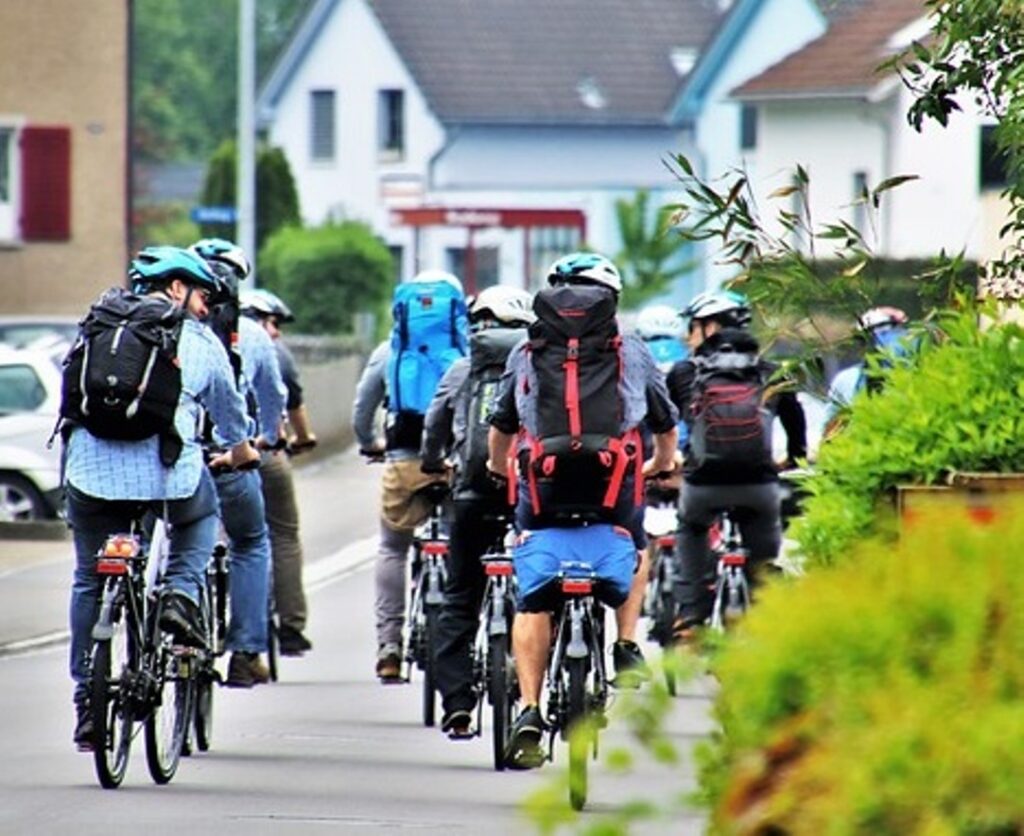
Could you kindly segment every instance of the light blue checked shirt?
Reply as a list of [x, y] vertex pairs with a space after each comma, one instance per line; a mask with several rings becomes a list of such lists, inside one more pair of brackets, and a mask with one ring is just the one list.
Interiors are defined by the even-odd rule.
[[[280, 369], [277, 352], [272, 340], [263, 327], [249, 317], [242, 316], [239, 320], [239, 348], [241, 355], [244, 393], [252, 392], [255, 397], [258, 413], [258, 427], [250, 427], [252, 436], [259, 434], [272, 445], [278, 437], [278, 430], [286, 402], [287, 392]], [[218, 428], [217, 437], [221, 441], [221, 434]]]
[[80, 426], [72, 431], [66, 452], [66, 479], [77, 489], [93, 497], [111, 500], [183, 499], [192, 496], [196, 491], [204, 465], [199, 441], [203, 407], [209, 411], [227, 447], [242, 443], [248, 436], [248, 421], [243, 400], [236, 387], [226, 350], [211, 330], [193, 319], [185, 319], [178, 345], [178, 355], [182, 378], [182, 392], [175, 418], [175, 426], [183, 442], [182, 453], [173, 467], [165, 468], [159, 460], [159, 439], [155, 437], [136, 442], [98, 439]]

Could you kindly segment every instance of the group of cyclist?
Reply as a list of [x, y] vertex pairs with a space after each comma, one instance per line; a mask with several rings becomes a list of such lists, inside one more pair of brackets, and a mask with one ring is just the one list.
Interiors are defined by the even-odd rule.
[[[268, 681], [269, 673], [260, 656], [267, 651], [271, 567], [279, 619], [279, 648], [283, 655], [301, 655], [313, 647], [304, 634], [306, 610], [301, 582], [302, 554], [288, 453], [315, 446], [294, 362], [279, 339], [281, 325], [294, 318], [286, 305], [271, 292], [240, 290], [251, 269], [243, 250], [223, 239], [203, 239], [190, 247], [152, 246], [141, 250], [128, 269], [130, 289], [112, 288], [92, 307], [65, 362], [62, 428], [67, 517], [73, 533], [76, 561], [70, 604], [70, 665], [76, 712], [74, 742], [81, 751], [92, 750], [94, 717], [90, 709], [90, 656], [102, 578], [96, 572], [97, 555], [108, 535], [139, 529], [147, 518], [163, 520], [169, 545], [162, 585], [159, 627], [184, 646], [201, 646], [205, 641], [199, 603], [209, 560], [223, 532], [230, 558], [229, 619], [225, 648], [231, 653], [224, 684], [245, 689]], [[132, 400], [126, 407], [116, 390], [118, 375], [132, 382]], [[151, 422], [142, 431], [131, 428], [144, 417]], [[109, 352], [96, 350], [106, 335]]]

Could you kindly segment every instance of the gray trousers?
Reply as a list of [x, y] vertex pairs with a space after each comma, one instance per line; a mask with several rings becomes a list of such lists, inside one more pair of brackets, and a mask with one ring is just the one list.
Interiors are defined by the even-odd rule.
[[677, 580], [675, 595], [683, 620], [692, 623], [701, 623], [711, 615], [716, 560], [708, 546], [708, 532], [717, 515], [728, 509], [740, 529], [744, 546], [750, 554], [751, 581], [755, 579], [759, 565], [778, 556], [782, 538], [779, 487], [777, 481], [760, 484], [694, 485], [684, 483], [680, 497], [680, 531], [677, 541]]
[[380, 545], [375, 567], [376, 595], [375, 609], [378, 645], [393, 644], [401, 645], [405, 609], [407, 562], [413, 539], [413, 531], [393, 529], [381, 521], [380, 530]]
[[305, 630], [307, 621], [307, 602], [302, 583], [303, 553], [299, 530], [299, 516], [295, 495], [292, 470], [288, 457], [282, 451], [263, 456], [260, 469], [272, 555], [274, 599], [280, 623], [301, 633]]

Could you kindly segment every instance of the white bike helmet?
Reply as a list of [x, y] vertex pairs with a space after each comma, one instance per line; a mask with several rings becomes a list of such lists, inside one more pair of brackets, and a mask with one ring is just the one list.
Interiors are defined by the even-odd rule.
[[260, 288], [241, 292], [239, 299], [240, 309], [242, 313], [258, 318], [276, 316], [281, 322], [285, 323], [294, 321], [294, 315], [289, 307], [275, 294], [265, 289]]
[[746, 297], [733, 291], [724, 290], [704, 291], [694, 297], [689, 304], [681, 313], [690, 323], [695, 320], [714, 319], [727, 325], [742, 327], [749, 325], [751, 318], [751, 312]]
[[532, 294], [522, 289], [499, 285], [486, 288], [477, 295], [469, 307], [470, 322], [475, 322], [487, 317], [494, 319], [508, 326], [527, 326], [537, 320], [532, 308]]
[[636, 334], [646, 341], [660, 337], [670, 337], [678, 339], [684, 335], [685, 327], [682, 317], [671, 307], [664, 305], [651, 305], [642, 309], [637, 317], [636, 326]]
[[906, 325], [908, 321], [908, 315], [899, 308], [887, 306], [880, 306], [868, 310], [859, 317], [859, 324], [861, 329], [866, 332], [871, 332], [884, 327], [901, 327]]
[[461, 294], [464, 293], [463, 286], [460, 280], [453, 274], [447, 271], [436, 269], [426, 269], [419, 272], [409, 280], [412, 283], [426, 283], [445, 282], [449, 284]]
[[611, 288], [618, 295], [622, 290], [622, 281], [619, 271], [609, 259], [596, 253], [576, 252], [557, 259], [549, 268], [547, 282], [552, 285], [567, 283], [589, 283], [601, 285]]

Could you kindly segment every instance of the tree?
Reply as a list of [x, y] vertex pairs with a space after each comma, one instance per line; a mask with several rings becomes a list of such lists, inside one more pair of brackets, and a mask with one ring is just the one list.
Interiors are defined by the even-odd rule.
[[[286, 157], [280, 148], [264, 146], [258, 150], [256, 165], [256, 244], [257, 253], [271, 234], [283, 227], [301, 223], [297, 191]], [[223, 143], [211, 158], [202, 195], [203, 205], [222, 206], [234, 206], [236, 195], [236, 168], [237, 154], [235, 142], [229, 140]], [[236, 236], [236, 224], [206, 224], [201, 228], [204, 236], [224, 237], [234, 240]]]
[[620, 199], [615, 202], [619, 231], [623, 246], [614, 259], [623, 276], [624, 284], [622, 302], [623, 308], [636, 308], [647, 300], [665, 291], [674, 279], [692, 270], [693, 262], [679, 264], [678, 257], [688, 242], [669, 228], [669, 212], [662, 208], [653, 214], [649, 210], [649, 191], [640, 189], [631, 200]]
[[297, 330], [306, 333], [343, 333], [351, 331], [355, 312], [376, 312], [390, 294], [394, 268], [391, 254], [386, 245], [364, 223], [350, 221], [309, 229], [287, 226], [274, 233], [260, 252], [260, 282], [286, 300], [295, 313]]
[[915, 42], [907, 52], [889, 62], [887, 66], [896, 68], [916, 98], [908, 114], [908, 121], [918, 129], [930, 118], [945, 127], [952, 116], [970, 102], [984, 114], [995, 120], [994, 135], [998, 147], [1005, 156], [1008, 183], [1003, 195], [1009, 199], [1011, 208], [1008, 221], [1000, 233], [1007, 245], [1002, 258], [987, 265], [988, 276], [995, 279], [1018, 277], [1024, 268], [1024, 101], [1024, 5], [1019, 0], [927, 0], [925, 5], [934, 16], [931, 34], [924, 42]]

